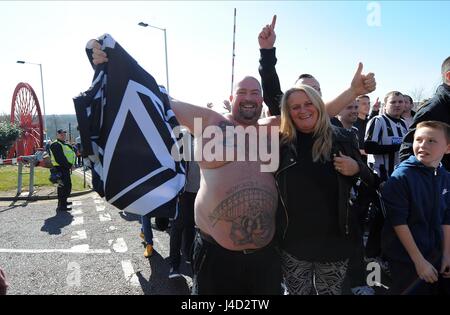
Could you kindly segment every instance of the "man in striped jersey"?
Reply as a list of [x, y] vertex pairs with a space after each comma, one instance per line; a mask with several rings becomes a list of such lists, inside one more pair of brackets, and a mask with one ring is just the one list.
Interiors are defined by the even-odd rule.
[[[403, 137], [407, 132], [407, 125], [401, 117], [404, 110], [404, 99], [402, 94], [397, 91], [393, 91], [386, 94], [384, 101], [385, 107], [383, 113], [374, 117], [368, 122], [364, 145], [364, 149], [368, 154], [368, 164], [380, 178], [381, 182], [386, 181], [392, 173], [396, 165], [399, 164], [399, 152]], [[384, 218], [380, 211], [375, 211], [370, 223], [370, 228], [369, 235], [366, 246], [366, 257], [378, 257], [381, 253], [381, 232], [384, 222]], [[380, 210], [380, 205], [375, 202], [376, 207]]]
[[407, 125], [401, 117], [404, 110], [404, 99], [402, 94], [397, 91], [391, 91], [385, 97], [385, 113], [374, 117], [369, 122], [366, 131], [364, 148], [368, 155], [368, 164], [378, 175], [382, 181], [385, 181], [393, 171], [395, 166], [399, 163], [399, 151], [402, 140], [407, 131]]

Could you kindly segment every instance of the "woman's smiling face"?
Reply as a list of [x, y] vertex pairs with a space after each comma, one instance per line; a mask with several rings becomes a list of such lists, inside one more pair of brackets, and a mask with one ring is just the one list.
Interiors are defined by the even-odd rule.
[[305, 92], [301, 91], [297, 91], [292, 93], [289, 97], [287, 101], [289, 108], [289, 114], [297, 130], [303, 133], [309, 133], [313, 132], [319, 117], [319, 113], [317, 108], [311, 101]]

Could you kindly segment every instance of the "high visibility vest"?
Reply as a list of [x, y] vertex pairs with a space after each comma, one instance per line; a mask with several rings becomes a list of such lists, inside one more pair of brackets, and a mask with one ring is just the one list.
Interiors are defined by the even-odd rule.
[[[75, 153], [71, 147], [67, 144], [63, 144], [60, 142], [56, 140], [52, 143], [57, 143], [62, 147], [63, 153], [68, 162], [73, 165], [75, 162], [76, 157]], [[53, 165], [55, 166], [59, 166], [59, 163], [55, 160], [54, 155], [52, 152], [51, 156], [51, 160]]]

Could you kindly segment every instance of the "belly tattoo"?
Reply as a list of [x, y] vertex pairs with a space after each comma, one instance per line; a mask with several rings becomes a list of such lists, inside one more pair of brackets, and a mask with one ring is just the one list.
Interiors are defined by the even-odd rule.
[[225, 221], [231, 223], [230, 237], [235, 245], [241, 245], [253, 244], [257, 246], [263, 246], [269, 242], [273, 233], [275, 214], [277, 202], [277, 196], [270, 192], [259, 188], [247, 188], [235, 192], [219, 204], [209, 216], [211, 222], [213, 227], [220, 221]]

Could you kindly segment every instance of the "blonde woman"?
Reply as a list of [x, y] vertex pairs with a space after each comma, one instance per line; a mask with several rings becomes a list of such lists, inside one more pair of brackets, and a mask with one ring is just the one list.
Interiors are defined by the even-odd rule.
[[276, 179], [281, 201], [278, 224], [282, 257], [282, 265], [285, 282], [289, 294], [341, 294], [341, 289], [348, 265], [348, 261], [355, 243], [351, 237], [354, 215], [349, 206], [350, 190], [359, 178], [367, 185], [373, 185], [374, 177], [361, 158], [355, 136], [347, 130], [332, 126], [321, 97], [313, 88], [305, 85], [298, 85], [285, 93], [281, 102], [281, 128], [280, 167], [276, 174]]

